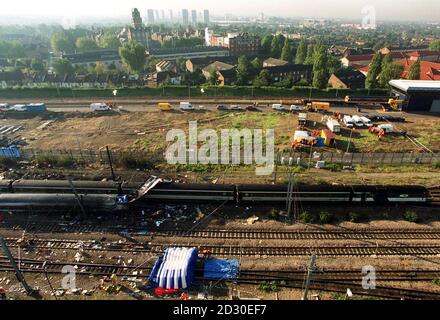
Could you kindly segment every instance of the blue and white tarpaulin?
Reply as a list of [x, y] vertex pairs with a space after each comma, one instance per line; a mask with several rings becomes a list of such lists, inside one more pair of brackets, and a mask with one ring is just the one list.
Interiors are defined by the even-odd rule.
[[235, 259], [231, 260], [227, 260], [215, 259], [211, 258], [211, 259], [206, 260], [204, 268], [204, 279], [217, 280], [227, 280], [238, 279], [239, 273], [239, 262]]
[[159, 258], [156, 263], [148, 281], [156, 287], [166, 289], [172, 290], [187, 289], [193, 283], [195, 270], [197, 264], [198, 252], [195, 248], [168, 248], [165, 252], [164, 256]]

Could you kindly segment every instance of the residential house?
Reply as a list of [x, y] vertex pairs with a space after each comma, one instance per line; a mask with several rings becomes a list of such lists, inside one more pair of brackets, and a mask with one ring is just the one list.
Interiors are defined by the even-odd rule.
[[229, 70], [234, 68], [234, 65], [229, 64], [218, 61], [216, 61], [208, 65], [202, 69], [202, 72], [205, 78], [208, 79], [211, 77], [211, 74], [214, 70], [217, 71]]
[[156, 72], [151, 74], [146, 78], [146, 82], [148, 87], [155, 88], [159, 86], [164, 83], [167, 83], [175, 85], [180, 85], [182, 80], [182, 76], [178, 74], [171, 71], [166, 71], [164, 72]]
[[234, 69], [223, 70], [217, 71], [218, 77], [219, 86], [231, 85], [235, 83], [237, 78], [237, 72], [236, 68], [232, 68]]
[[5, 87], [17, 85], [21, 85], [22, 84], [24, 80], [24, 76], [22, 72], [20, 71], [2, 71], [4, 72], [0, 72], [0, 86]]
[[263, 67], [271, 67], [287, 65], [289, 62], [284, 60], [272, 58], [269, 58], [263, 61]]
[[366, 77], [363, 73], [357, 70], [352, 70], [348, 69], [344, 70], [338, 72], [331, 75], [328, 83], [332, 88], [341, 89], [360, 89], [365, 87], [365, 83]]
[[268, 71], [272, 79], [272, 81], [277, 82], [282, 81], [286, 79], [292, 75], [293, 80], [293, 84], [303, 80], [311, 83], [313, 76], [313, 65], [291, 64], [286, 64], [286, 65], [266, 67], [262, 69]]
[[156, 64], [156, 71], [159, 72], [169, 72], [167, 71], [177, 72], [177, 67], [175, 63], [167, 60], [163, 60]]

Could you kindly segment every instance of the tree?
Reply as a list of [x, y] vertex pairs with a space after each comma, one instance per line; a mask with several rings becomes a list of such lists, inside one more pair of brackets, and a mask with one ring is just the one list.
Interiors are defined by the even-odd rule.
[[51, 46], [53, 50], [57, 53], [64, 53], [62, 52], [70, 53], [74, 51], [75, 47], [74, 43], [63, 33], [54, 33], [51, 38]]
[[382, 54], [378, 52], [374, 56], [369, 68], [368, 74], [366, 78], [365, 87], [369, 89], [374, 89], [378, 88], [379, 85], [378, 78], [380, 76], [382, 69]]
[[309, 44], [307, 47], [307, 51], [306, 58], [304, 62], [304, 64], [308, 65], [312, 65], [314, 64], [315, 56], [315, 46], [313, 44]]
[[198, 66], [192, 73], [186, 73], [185, 78], [185, 80], [186, 84], [191, 85], [199, 85], [205, 82], [205, 78], [202, 71]]
[[47, 69], [46, 68], [44, 64], [41, 60], [34, 58], [31, 62], [31, 69], [34, 71], [39, 72], [43, 72]]
[[266, 54], [270, 54], [271, 50], [271, 47], [273, 39], [274, 38], [273, 35], [265, 35], [262, 39], [261, 43], [261, 47], [262, 53]]
[[389, 79], [389, 78], [393, 63], [393, 59], [391, 53], [388, 53], [383, 57], [381, 65], [381, 70], [379, 78], [379, 85], [384, 88], [387, 87], [388, 83], [391, 79]]
[[100, 75], [104, 74], [106, 70], [106, 68], [104, 64], [100, 62], [99, 62], [97, 63], [96, 64], [96, 65], [94, 69], [95, 74]]
[[244, 85], [248, 84], [248, 80], [249, 80], [251, 66], [247, 57], [246, 56], [242, 56], [238, 59], [237, 74], [237, 84], [240, 85]]
[[285, 42], [282, 51], [281, 55], [281, 59], [286, 61], [291, 62], [292, 58], [292, 49], [289, 42], [287, 38], [286, 37]]
[[210, 72], [210, 74], [207, 83], [215, 86], [219, 84], [219, 81], [217, 71], [214, 67]]
[[184, 58], [180, 57], [176, 59], [176, 63], [177, 71], [180, 72], [185, 72], [186, 68], [186, 60]]
[[330, 75], [331, 74], [336, 73], [342, 69], [342, 64], [340, 60], [334, 56], [330, 55], [328, 55], [328, 60], [327, 67]]
[[142, 44], [131, 41], [119, 48], [119, 53], [122, 60], [127, 69], [132, 72], [137, 73], [141, 73], [145, 67], [146, 59], [145, 47]]
[[258, 76], [255, 79], [253, 83], [254, 86], [258, 87], [269, 86], [271, 81], [271, 78], [268, 70], [262, 70]]
[[430, 43], [429, 49], [433, 51], [440, 51], [440, 40], [435, 40]]
[[251, 65], [254, 70], [258, 71], [262, 69], [263, 67], [263, 63], [257, 56], [253, 61], [252, 59]]
[[398, 63], [393, 63], [391, 64], [386, 66], [386, 67], [382, 72], [380, 78], [380, 83], [383, 88], [385, 88], [389, 87], [389, 82], [394, 79], [400, 79], [404, 70], [404, 66], [402, 64]]
[[307, 44], [305, 40], [301, 40], [301, 42], [300, 42], [296, 53], [295, 62], [297, 64], [304, 64], [305, 61], [307, 56]]
[[409, 80], [420, 80], [420, 74], [421, 70], [420, 61], [415, 61], [410, 67], [408, 77]]
[[328, 55], [327, 50], [324, 46], [320, 46], [317, 51], [313, 68], [313, 86], [317, 88], [323, 89], [327, 87], [329, 77], [328, 66]]
[[110, 34], [106, 34], [102, 36], [98, 39], [98, 41], [99, 47], [107, 49], [116, 49], [120, 47], [121, 45], [121, 43], [117, 36]]
[[58, 59], [53, 62], [52, 66], [56, 74], [61, 75], [70, 75], [74, 74], [75, 70], [73, 66], [68, 59]]
[[98, 49], [98, 45], [96, 44], [95, 40], [85, 37], [81, 37], [76, 40], [76, 48], [81, 51], [91, 51], [96, 50]]
[[285, 41], [285, 37], [281, 34], [279, 34], [272, 38], [271, 49], [270, 54], [275, 58], [280, 58], [283, 45]]

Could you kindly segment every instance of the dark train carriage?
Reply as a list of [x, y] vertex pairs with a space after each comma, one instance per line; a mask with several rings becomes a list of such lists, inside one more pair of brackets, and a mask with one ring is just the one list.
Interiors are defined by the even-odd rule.
[[143, 200], [160, 200], [169, 202], [170, 201], [190, 201], [202, 202], [207, 201], [235, 201], [235, 187], [232, 185], [222, 185], [200, 184], [189, 184], [167, 183], [160, 183], [141, 199]]
[[[67, 180], [49, 180], [45, 181], [31, 180], [17, 180], [12, 183], [12, 192], [17, 193], [73, 193], [72, 187]], [[111, 181], [107, 182], [99, 181], [72, 181], [72, 183], [78, 193], [87, 194], [117, 194], [119, 189], [118, 190], [119, 183]]]

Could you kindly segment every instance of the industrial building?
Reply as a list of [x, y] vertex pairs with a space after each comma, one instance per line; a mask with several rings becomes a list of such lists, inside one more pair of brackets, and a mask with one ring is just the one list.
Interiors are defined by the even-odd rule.
[[440, 113], [440, 81], [407, 80], [390, 80], [391, 92], [393, 95], [397, 95], [400, 99], [405, 100], [402, 110], [404, 111], [421, 112], [435, 112]]

